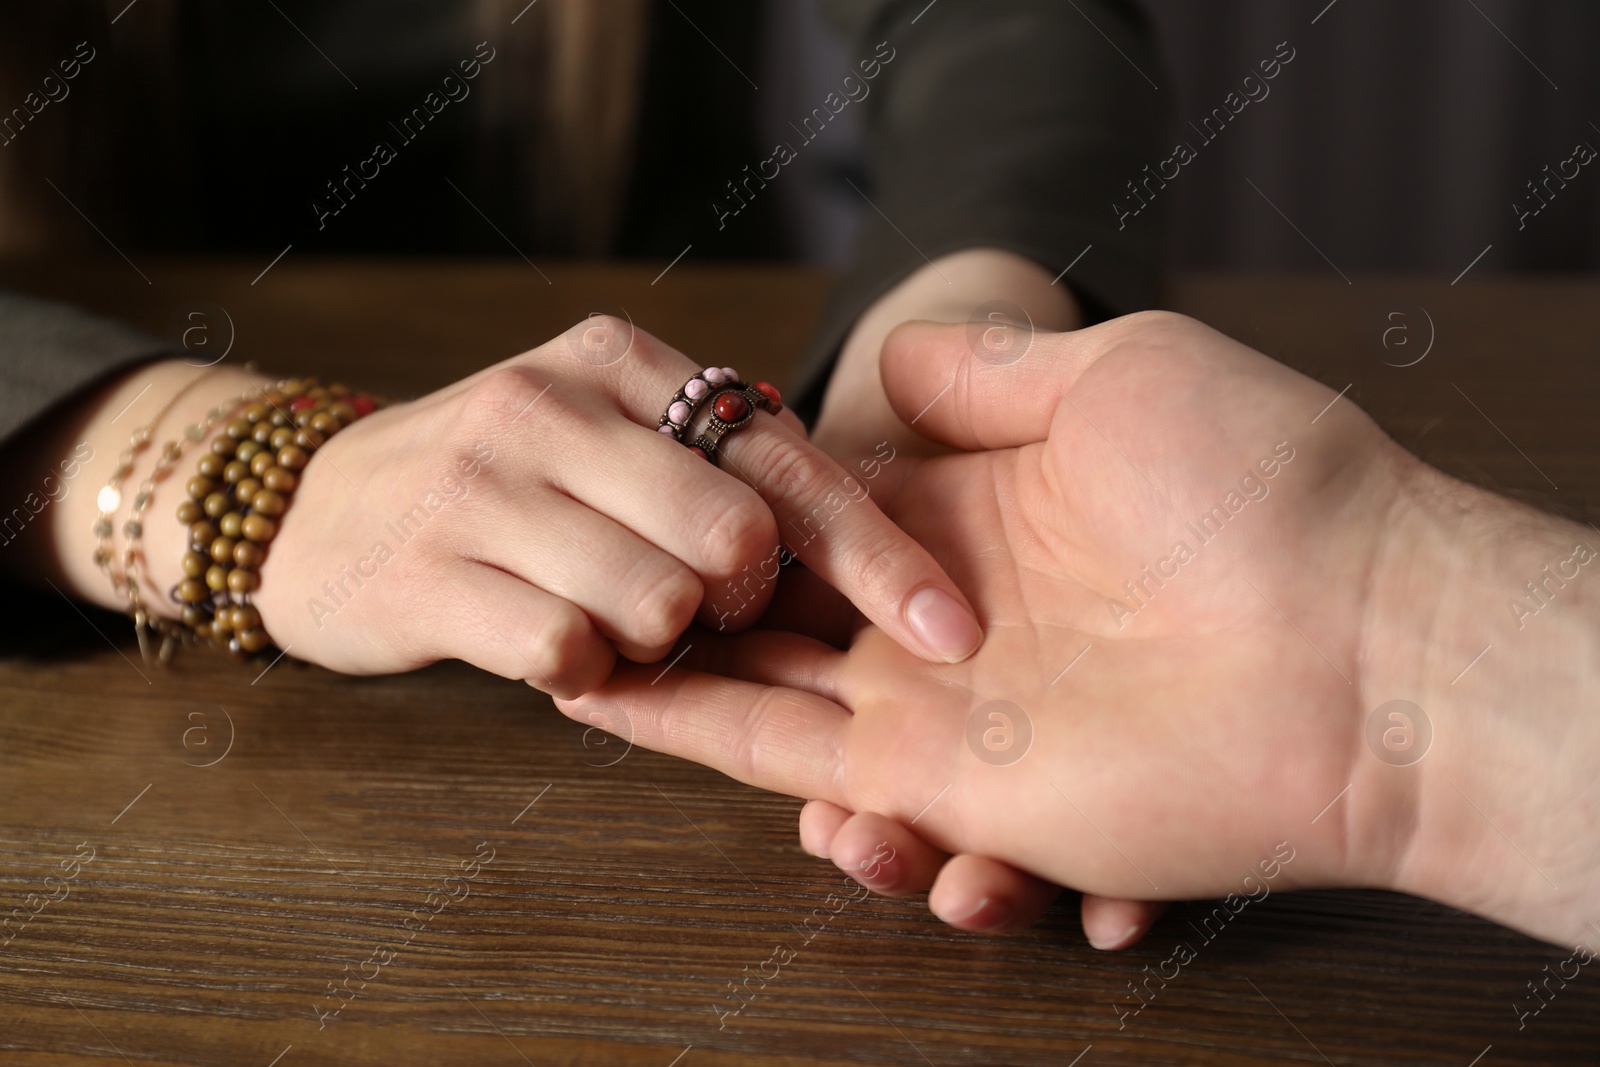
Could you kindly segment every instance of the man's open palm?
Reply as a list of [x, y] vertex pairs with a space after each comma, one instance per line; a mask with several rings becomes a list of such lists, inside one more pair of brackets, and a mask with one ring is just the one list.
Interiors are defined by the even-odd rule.
[[[1324, 813], [1356, 775], [1383, 765], [1364, 756], [1364, 710], [1400, 694], [1362, 693], [1363, 638], [1375, 573], [1396, 564], [1385, 521], [1401, 506], [1409, 458], [1351, 404], [1320, 385], [1188, 319], [1151, 313], [1068, 334], [1037, 336], [1022, 359], [1003, 365], [977, 358], [966, 327], [904, 326], [886, 345], [882, 374], [895, 408], [922, 433], [959, 451], [927, 460], [904, 459], [879, 503], [941, 562], [974, 603], [988, 636], [978, 653], [956, 666], [916, 661], [871, 627], [859, 630], [847, 653], [797, 635], [760, 632], [723, 644], [707, 662], [719, 673], [626, 671], [592, 697], [563, 706], [578, 719], [604, 707], [626, 712], [636, 742], [712, 765], [753, 784], [900, 820], [942, 851], [986, 855], [1062, 884], [1105, 896], [1164, 900], [1241, 891], [1241, 879], [1286, 841], [1297, 857], [1277, 884], [1377, 883], [1405, 844], [1403, 817], [1377, 841], [1352, 842], [1352, 798]], [[1395, 799], [1391, 777], [1361, 792], [1369, 806]]]

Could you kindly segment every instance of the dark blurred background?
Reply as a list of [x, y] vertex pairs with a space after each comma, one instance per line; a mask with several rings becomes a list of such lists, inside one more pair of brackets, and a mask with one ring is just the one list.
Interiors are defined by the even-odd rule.
[[[1200, 142], [1190, 130], [1285, 40], [1296, 56], [1270, 84], [1270, 95], [1246, 107], [1161, 194], [1172, 196], [1172, 266], [1189, 271], [1330, 271], [1426, 271], [1454, 276], [1492, 244], [1474, 271], [1600, 269], [1600, 164], [1569, 163], [1579, 142], [1600, 150], [1600, 4], [1592, 0], [1249, 0], [1139, 0], [1157, 35], [1167, 69], [1146, 71], [1153, 93], [1169, 94], [1175, 137]], [[848, 62], [817, 20], [814, 0], [770, 0], [768, 67], [776, 76], [765, 102], [774, 127], [808, 106]], [[811, 159], [808, 181], [783, 190], [794, 237], [815, 262], [840, 263], [861, 202], [842, 180], [854, 162], [841, 137], [826, 160]], [[1545, 166], [1578, 176], [1551, 186], [1544, 209], [1520, 222], [1514, 204], [1538, 208], [1525, 183], [1546, 178]]]
[[[59, 58], [56, 42], [92, 38], [105, 48], [66, 106], [53, 107], [0, 153], [0, 180], [10, 163], [35, 165], [14, 187], [36, 204], [0, 222], [16, 232], [52, 212], [58, 226], [35, 248], [98, 242], [84, 218], [128, 248], [275, 254], [293, 240], [297, 253], [506, 254], [508, 240], [547, 254], [602, 248], [630, 258], [669, 259], [694, 241], [694, 259], [794, 257], [819, 266], [843, 266], [863, 212], [862, 107], [847, 108], [733, 227], [713, 227], [708, 195], [818, 106], [862, 57], [826, 17], [860, 9], [843, 0], [617, 0], [651, 28], [650, 64], [636, 93], [616, 88], [629, 36], [609, 23], [576, 66], [597, 71], [593, 96], [639, 99], [645, 132], [622, 176], [628, 196], [612, 241], [550, 240], [524, 202], [529, 169], [554, 188], [565, 168], [518, 168], [534, 93], [533, 23], [559, 5], [509, 0], [384, 0], [226, 4], [187, 0], [17, 0], [0, 5], [0, 70], [12, 76], [3, 98], [15, 104]], [[1600, 147], [1600, 3], [1595, 0], [1139, 0], [1162, 58], [1156, 61], [1107, 21], [1107, 5], [1061, 0], [1055, 15], [1105, 54], [1131, 120], [1153, 101], [1169, 116], [1168, 146], [1184, 139], [1199, 152], [1160, 193], [1171, 226], [1170, 265], [1182, 271], [1460, 272], [1600, 270], [1600, 160], [1583, 164], [1574, 153]], [[485, 13], [502, 53], [465, 107], [453, 107], [327, 230], [312, 224], [311, 201], [352, 162], [479, 40], [471, 13]], [[1196, 131], [1267, 59], [1293, 54], [1281, 71], [1208, 142]], [[549, 198], [565, 224], [578, 195]], [[1152, 213], [1128, 223], [1150, 236], [1159, 222]], [[547, 158], [575, 156], [564, 141]], [[77, 151], [52, 157], [52, 141]]]

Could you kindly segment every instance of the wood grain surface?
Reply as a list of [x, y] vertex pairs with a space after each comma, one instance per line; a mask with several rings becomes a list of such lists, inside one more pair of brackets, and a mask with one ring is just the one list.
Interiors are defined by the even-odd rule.
[[[762, 793], [568, 722], [531, 689], [449, 663], [399, 678], [347, 678], [285, 660], [263, 674], [196, 652], [164, 671], [144, 668], [120, 619], [55, 603], [32, 627], [38, 651], [0, 661], [0, 913], [33, 915], [0, 935], [0, 1065], [538, 1064], [666, 1066], [876, 1064], [992, 1065], [1541, 1064], [1600, 1062], [1600, 978], [1586, 969], [1519, 1030], [1516, 1005], [1567, 953], [1433, 903], [1377, 892], [1272, 893], [1206, 943], [1192, 929], [1205, 904], [1178, 905], [1135, 950], [1105, 955], [1083, 943], [1071, 894], [1026, 934], [996, 940], [954, 933], [930, 917], [922, 900], [850, 899], [844, 876], [796, 847], [797, 801]], [[0, 268], [0, 284], [93, 307], [171, 336], [175, 315], [199, 299], [227, 310], [237, 334], [229, 359], [362, 381], [400, 395], [422, 392], [553, 336], [589, 310], [616, 309], [698, 359], [780, 378], [804, 350], [828, 279], [784, 268], [642, 268], [549, 268], [550, 283], [521, 263], [296, 261], [291, 255], [252, 286], [262, 262], [141, 261], [148, 287], [122, 263], [39, 263]], [[1594, 518], [1600, 487], [1596, 426], [1600, 284], [1586, 280], [1356, 278], [1192, 279], [1175, 286], [1170, 302], [1346, 393], [1408, 447], [1451, 472], [1579, 519]], [[1116, 1008], [1181, 939], [1198, 944], [1198, 958], [1120, 1029]], [[794, 953], [737, 1017], [729, 985], [759, 971], [780, 944]]]

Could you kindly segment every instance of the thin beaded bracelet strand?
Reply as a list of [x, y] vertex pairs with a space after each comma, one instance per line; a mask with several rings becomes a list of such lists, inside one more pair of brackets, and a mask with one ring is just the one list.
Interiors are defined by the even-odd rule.
[[180, 399], [200, 383], [215, 373], [217, 368], [209, 368], [190, 380], [172, 394], [151, 419], [132, 433], [129, 446], [118, 457], [118, 464], [97, 496], [98, 515], [93, 527], [97, 540], [94, 560], [110, 582], [114, 596], [120, 599], [126, 599], [125, 574], [115, 568], [115, 553], [112, 541], [115, 515], [122, 503], [121, 485], [132, 472], [135, 461], [148, 447], [158, 426]]

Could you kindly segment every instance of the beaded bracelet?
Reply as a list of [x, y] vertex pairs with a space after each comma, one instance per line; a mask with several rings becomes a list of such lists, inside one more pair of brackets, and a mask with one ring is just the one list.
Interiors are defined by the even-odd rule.
[[379, 400], [336, 383], [325, 387], [313, 379], [290, 379], [264, 391], [224, 425], [186, 485], [188, 499], [177, 508], [177, 518], [188, 527], [187, 549], [180, 563], [185, 576], [170, 592], [186, 630], [196, 638], [207, 639], [239, 659], [269, 649], [273, 644], [249, 598], [260, 585], [259, 571], [310, 456], [338, 431], [382, 406]]
[[[181, 436], [166, 442], [150, 475], [141, 483], [128, 519], [123, 526], [126, 543], [123, 555], [123, 591], [128, 602], [126, 610], [132, 616], [142, 658], [148, 664], [152, 663], [147, 633], [153, 631], [162, 637], [158, 658], [163, 665], [169, 660], [176, 640], [183, 632], [162, 618], [150, 615], [143, 602], [140, 578], [144, 561], [142, 541], [143, 525], [142, 517], [153, 497], [157, 485], [177, 463], [190, 445], [200, 443], [216, 424], [262, 390], [254, 385], [235, 399], [211, 409], [204, 418], [186, 427]], [[247, 364], [245, 369], [253, 369], [253, 364]]]
[[[202, 381], [216, 372], [216, 368], [210, 368], [190, 380], [175, 392], [148, 422], [133, 432], [129, 446], [119, 455], [118, 464], [97, 496], [98, 515], [92, 529], [98, 541], [93, 559], [110, 581], [115, 596], [125, 599], [128, 595], [125, 572], [118, 572], [114, 567], [115, 556], [112, 540], [114, 517], [122, 502], [121, 485], [132, 472], [136, 459], [149, 445], [156, 429], [180, 399]], [[153, 486], [149, 478], [141, 485], [139, 499], [146, 499]]]

